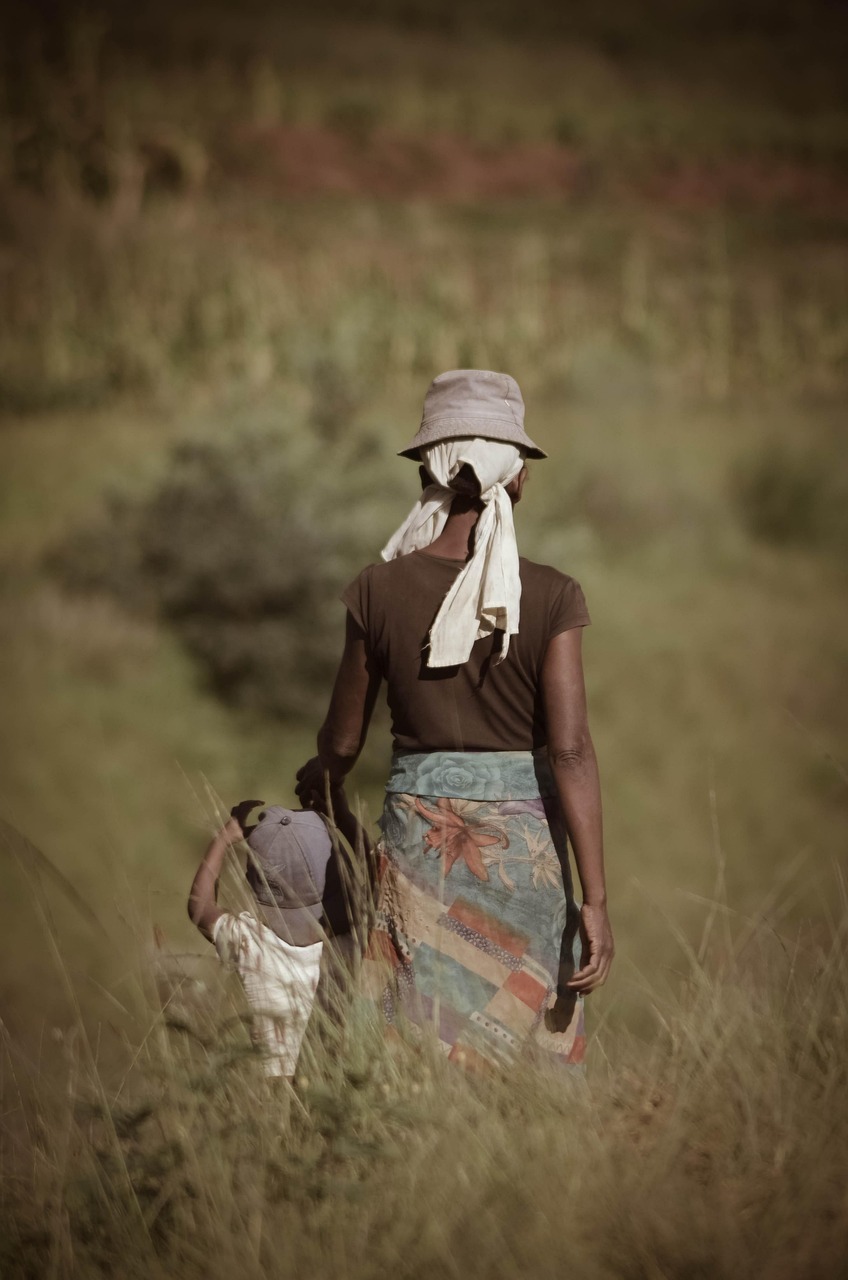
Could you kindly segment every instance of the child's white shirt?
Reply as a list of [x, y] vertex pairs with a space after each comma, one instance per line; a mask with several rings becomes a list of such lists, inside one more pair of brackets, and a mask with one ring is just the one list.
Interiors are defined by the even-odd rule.
[[225, 913], [215, 922], [211, 937], [224, 966], [238, 971], [253, 1018], [253, 1039], [265, 1053], [265, 1073], [275, 1076], [290, 1076], [294, 1074], [303, 1037], [313, 1005], [319, 978], [323, 942], [298, 947], [288, 944], [263, 923], [246, 912], [237, 915]]

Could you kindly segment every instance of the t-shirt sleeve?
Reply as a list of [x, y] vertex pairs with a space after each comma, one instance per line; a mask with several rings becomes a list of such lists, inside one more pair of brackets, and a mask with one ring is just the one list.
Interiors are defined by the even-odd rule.
[[221, 961], [226, 969], [237, 969], [238, 965], [240, 934], [240, 919], [230, 912], [224, 912], [215, 923], [212, 930], [212, 940]]
[[368, 566], [341, 592], [341, 599], [358, 625], [367, 635], [369, 631], [370, 599], [370, 571], [373, 566]]
[[549, 632], [549, 639], [569, 629], [589, 625], [591, 621], [582, 588], [575, 579], [562, 575], [552, 591], [550, 603]]

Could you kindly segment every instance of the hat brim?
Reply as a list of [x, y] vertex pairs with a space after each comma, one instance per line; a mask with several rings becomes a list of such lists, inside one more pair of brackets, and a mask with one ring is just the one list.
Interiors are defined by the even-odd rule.
[[522, 429], [517, 428], [514, 421], [454, 419], [448, 422], [423, 426], [408, 446], [397, 454], [415, 461], [421, 461], [420, 449], [446, 440], [483, 438], [514, 444], [524, 452], [524, 456], [533, 459], [546, 459], [548, 454], [533, 442]]
[[324, 932], [319, 922], [323, 913], [323, 907], [321, 903], [310, 906], [304, 906], [285, 908], [257, 903], [258, 909], [264, 922], [277, 936], [290, 945], [297, 946], [307, 946], [323, 940]]

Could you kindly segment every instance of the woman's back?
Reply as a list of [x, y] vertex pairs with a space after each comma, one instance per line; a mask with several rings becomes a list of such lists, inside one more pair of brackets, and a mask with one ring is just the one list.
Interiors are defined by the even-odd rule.
[[343, 593], [344, 602], [367, 637], [368, 647], [387, 683], [395, 750], [420, 751], [527, 751], [546, 745], [547, 739], [540, 689], [541, 667], [549, 640], [557, 634], [590, 621], [579, 582], [555, 569], [520, 557], [521, 625], [503, 662], [497, 662], [501, 633], [478, 639], [466, 664], [432, 669], [426, 665], [428, 636], [440, 605], [464, 563], [416, 551], [385, 563], [368, 566]]
[[[318, 803], [342, 781], [359, 756], [382, 678], [386, 679], [396, 748], [383, 805], [375, 919], [362, 967], [362, 988], [395, 1036], [407, 1025], [435, 1038], [450, 1060], [475, 1068], [501, 1067], [531, 1046], [558, 1066], [579, 1069], [584, 1051], [582, 996], [605, 980], [613, 949], [606, 907], [598, 773], [588, 725], [581, 655], [581, 628], [590, 621], [579, 584], [565, 574], [518, 557], [513, 516], [527, 477], [525, 458], [546, 456], [524, 431], [522, 396], [513, 378], [492, 371], [454, 370], [436, 377], [426, 395], [421, 427], [403, 455], [421, 463], [422, 494], [382, 551], [383, 563], [367, 567], [342, 595], [349, 612], [344, 650], [315, 758], [300, 769], [298, 794]], [[571, 841], [585, 897], [579, 913], [573, 898], [566, 832]]]

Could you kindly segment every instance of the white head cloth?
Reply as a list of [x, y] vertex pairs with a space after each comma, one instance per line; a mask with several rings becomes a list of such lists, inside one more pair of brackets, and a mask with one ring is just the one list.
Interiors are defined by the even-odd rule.
[[465, 463], [471, 466], [480, 484], [484, 506], [475, 529], [473, 553], [445, 597], [431, 629], [427, 667], [435, 668], [462, 664], [469, 658], [474, 642], [500, 628], [505, 633], [498, 662], [507, 656], [510, 636], [518, 633], [521, 589], [512, 504], [504, 488], [521, 470], [524, 454], [512, 443], [479, 438], [446, 440], [420, 449], [421, 461], [434, 482], [426, 488], [408, 516], [383, 549], [382, 558], [387, 561], [430, 545], [443, 530], [457, 491], [448, 487]]

